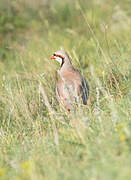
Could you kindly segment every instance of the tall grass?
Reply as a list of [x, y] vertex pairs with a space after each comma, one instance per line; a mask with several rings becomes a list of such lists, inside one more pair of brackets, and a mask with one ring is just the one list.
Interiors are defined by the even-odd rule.
[[[84, 0], [76, 1], [44, 1], [40, 0], [36, 1], [24, 1], [20, 0], [11, 2], [7, 1], [1, 1], [0, 34], [0, 138], [0, 179], [95, 179], [130, 179], [131, 157], [130, 153], [131, 149], [130, 97], [130, 65], [131, 47], [130, 38], [131, 33], [130, 29], [131, 21], [130, 6], [128, 1], [95, 1], [97, 0], [89, 1]], [[89, 83], [90, 87], [90, 105], [78, 107], [77, 112], [73, 112], [68, 114], [60, 107], [56, 99], [55, 92], [55, 88], [58, 78], [57, 71], [60, 67], [54, 62], [50, 62], [49, 57], [59, 48], [64, 48], [72, 58], [73, 65], [77, 69], [85, 76]]]

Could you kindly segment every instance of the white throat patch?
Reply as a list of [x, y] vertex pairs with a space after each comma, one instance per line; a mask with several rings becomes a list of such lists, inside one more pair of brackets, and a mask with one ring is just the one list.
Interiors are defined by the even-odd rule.
[[55, 60], [59, 62], [61, 66], [62, 62], [62, 58], [58, 57], [55, 57]]

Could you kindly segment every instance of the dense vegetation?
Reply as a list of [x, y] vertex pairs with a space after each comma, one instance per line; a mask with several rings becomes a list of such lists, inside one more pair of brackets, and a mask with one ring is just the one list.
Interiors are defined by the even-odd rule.
[[[7, 0], [1, 0], [0, 3], [0, 179], [30, 179], [34, 180], [53, 179], [80, 179], [103, 180], [120, 179], [118, 180], [130, 179], [131, 175], [131, 125], [129, 108], [130, 106], [130, 75], [131, 41], [131, 20], [130, 1], [126, 0], [71, 0], [66, 0], [62, 1], [54, 0], [18, 0], [9, 1]], [[68, 114], [60, 108], [55, 96], [55, 87], [58, 77], [57, 72], [59, 65], [49, 59], [53, 52], [61, 48], [65, 49], [71, 56], [74, 67], [80, 71], [86, 78], [89, 82], [90, 88], [90, 106], [86, 106], [78, 107], [76, 111]]]

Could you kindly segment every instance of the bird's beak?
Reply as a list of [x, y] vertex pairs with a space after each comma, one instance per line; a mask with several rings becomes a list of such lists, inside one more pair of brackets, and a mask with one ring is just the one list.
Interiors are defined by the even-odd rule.
[[55, 59], [55, 57], [53, 56], [51, 56], [50, 59]]

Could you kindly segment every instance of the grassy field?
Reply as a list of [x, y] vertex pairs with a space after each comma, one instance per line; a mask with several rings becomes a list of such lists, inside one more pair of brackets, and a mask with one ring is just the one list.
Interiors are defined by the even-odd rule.
[[[13, 180], [41, 180], [45, 179], [54, 180], [60, 179], [71, 180], [113, 180], [128, 180], [131, 176], [131, 138], [130, 99], [131, 86], [130, 82], [131, 52], [131, 9], [129, 0], [73, 0], [55, 1], [37, 0], [22, 0], [16, 1], [0, 0], [0, 105], [0, 180], [4, 180], [8, 179]], [[60, 66], [56, 63], [51, 61], [49, 58], [54, 52], [61, 48], [65, 49], [72, 58], [73, 65], [77, 69], [85, 76], [89, 83], [90, 87], [90, 105], [86, 106], [78, 107], [77, 112], [68, 114], [60, 108], [55, 95], [55, 87], [58, 77], [57, 71]]]

